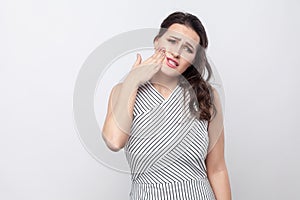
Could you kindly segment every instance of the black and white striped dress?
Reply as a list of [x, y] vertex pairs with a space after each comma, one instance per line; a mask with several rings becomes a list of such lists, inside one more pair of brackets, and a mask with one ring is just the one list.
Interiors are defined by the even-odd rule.
[[138, 87], [133, 114], [134, 116], [131, 129], [131, 134], [124, 148], [125, 154], [131, 170], [131, 176], [132, 182], [130, 194], [130, 200], [215, 200], [214, 194], [207, 176], [205, 162], [209, 140], [207, 130], [208, 121], [202, 120], [198, 120], [190, 114], [188, 104], [190, 96], [186, 95], [186, 101], [183, 100], [183, 88], [177, 85], [168, 98], [166, 99], [159, 93], [149, 81]]

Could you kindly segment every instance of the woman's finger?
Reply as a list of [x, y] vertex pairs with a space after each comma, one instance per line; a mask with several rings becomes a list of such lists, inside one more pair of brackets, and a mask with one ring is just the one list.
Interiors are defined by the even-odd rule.
[[145, 60], [142, 64], [145, 65], [146, 63], [146, 65], [154, 63], [157, 63], [159, 58], [160, 60], [161, 58], [162, 57], [164, 53], [161, 53], [165, 51], [163, 47], [162, 49], [158, 50], [156, 50], [156, 51], [152, 56]]
[[160, 57], [161, 53], [163, 49], [161, 48], [157, 50], [156, 50], [152, 58], [154, 59], [158, 59], [156, 58]]
[[140, 64], [141, 64], [142, 60], [141, 56], [138, 52], [137, 57], [137, 58], [133, 66], [135, 67]]
[[166, 57], [166, 54], [164, 52], [158, 60], [159, 63], [162, 63]]
[[164, 59], [166, 55], [164, 50], [162, 50], [161, 49], [160, 54], [156, 59], [156, 62], [161, 63]]

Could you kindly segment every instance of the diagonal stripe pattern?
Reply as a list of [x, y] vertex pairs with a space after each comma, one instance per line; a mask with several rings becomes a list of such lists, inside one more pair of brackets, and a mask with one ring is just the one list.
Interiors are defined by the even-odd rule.
[[183, 88], [178, 85], [166, 100], [149, 81], [138, 87], [133, 113], [133, 119], [131, 129], [131, 134], [124, 148], [126, 158], [131, 170], [132, 187], [129, 195], [131, 200], [216, 200], [207, 176], [205, 161], [209, 140], [207, 130], [208, 122], [203, 120], [200, 121], [191, 115], [189, 111], [189, 95], [186, 96], [185, 102]]

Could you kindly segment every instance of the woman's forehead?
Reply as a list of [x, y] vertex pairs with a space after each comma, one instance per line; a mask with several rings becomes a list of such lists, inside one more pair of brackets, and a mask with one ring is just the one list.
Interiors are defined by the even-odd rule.
[[185, 25], [180, 24], [176, 23], [174, 24], [172, 24], [167, 30], [165, 34], [167, 35], [165, 36], [173, 36], [177, 38], [179, 38], [183, 40], [188, 41], [194, 45], [196, 45], [200, 43], [200, 38], [196, 32], [191, 28]]

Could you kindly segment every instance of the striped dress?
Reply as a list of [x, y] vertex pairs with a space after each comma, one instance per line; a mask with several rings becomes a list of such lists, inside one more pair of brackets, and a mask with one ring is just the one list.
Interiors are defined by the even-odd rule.
[[131, 190], [129, 194], [130, 200], [216, 200], [213, 191], [207, 177], [205, 161], [209, 141], [207, 129], [208, 122], [204, 120], [199, 120], [192, 116], [189, 111], [189, 101], [190, 97], [187, 91], [184, 102], [183, 88], [177, 85], [168, 98], [164, 98], [148, 80], [138, 88], [133, 113], [133, 120], [131, 128], [131, 134], [124, 148], [125, 155], [131, 170], [131, 179], [132, 181]]

